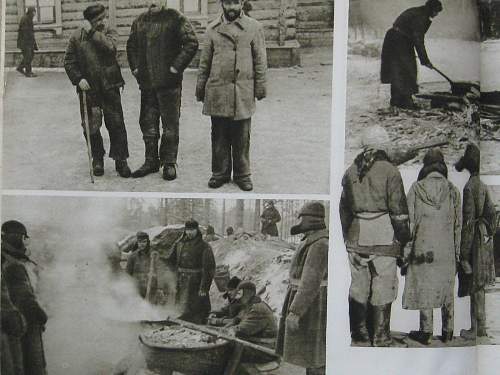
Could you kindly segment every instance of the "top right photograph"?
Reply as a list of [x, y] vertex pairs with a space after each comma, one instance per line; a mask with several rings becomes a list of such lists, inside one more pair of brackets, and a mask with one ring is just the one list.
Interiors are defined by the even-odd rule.
[[[350, 165], [364, 152], [374, 138], [382, 137], [392, 163], [400, 167], [402, 174], [414, 175], [428, 149], [439, 147], [450, 170], [460, 158], [469, 143], [477, 144], [481, 151], [481, 173], [486, 174], [500, 174], [500, 170], [494, 151], [499, 140], [500, 108], [498, 101], [500, 89], [500, 74], [493, 78], [489, 76], [483, 66], [487, 64], [493, 76], [493, 63], [500, 52], [498, 33], [500, 1], [440, 0], [403, 0], [396, 3], [390, 0], [349, 0], [349, 23], [345, 165]], [[482, 55], [487, 49], [489, 56]], [[489, 99], [482, 103], [482, 97]], [[485, 79], [489, 84], [483, 86]]]

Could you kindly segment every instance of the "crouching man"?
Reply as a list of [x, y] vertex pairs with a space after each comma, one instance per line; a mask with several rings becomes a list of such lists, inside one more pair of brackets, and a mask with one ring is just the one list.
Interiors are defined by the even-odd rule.
[[222, 15], [209, 25], [206, 34], [206, 42], [201, 53], [196, 91], [197, 101], [204, 102], [203, 114], [211, 116], [212, 128], [212, 176], [207, 184], [211, 188], [218, 188], [230, 181], [232, 172], [234, 182], [245, 192], [253, 189], [250, 166], [250, 138], [251, 118], [255, 111], [255, 99], [260, 100], [266, 96], [266, 76], [267, 64], [265, 40], [262, 25], [255, 20], [246, 16], [242, 10], [242, 0], [221, 0]]
[[[125, 84], [116, 58], [118, 33], [107, 26], [105, 8], [102, 4], [87, 7], [83, 13], [85, 20], [82, 27], [77, 30], [71, 37], [65, 53], [64, 66], [67, 74], [71, 82], [76, 86], [80, 101], [80, 111], [83, 120], [87, 109], [90, 132], [90, 141], [92, 152], [93, 175], [98, 176], [104, 175], [104, 163], [103, 159], [105, 154], [100, 128], [103, 115], [106, 127], [109, 133], [110, 141], [109, 157], [115, 160], [115, 169], [121, 177], [128, 178], [132, 174], [126, 161], [129, 156], [127, 136], [122, 108], [120, 90]], [[83, 95], [86, 95], [87, 106], [84, 106]], [[84, 130], [84, 137], [89, 136]]]

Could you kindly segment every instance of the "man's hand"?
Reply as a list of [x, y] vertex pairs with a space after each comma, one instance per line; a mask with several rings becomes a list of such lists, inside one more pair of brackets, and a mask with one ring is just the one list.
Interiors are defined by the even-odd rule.
[[83, 91], [87, 91], [91, 89], [91, 88], [87, 80], [85, 79], [81, 79], [78, 85], [81, 90]]
[[255, 94], [255, 98], [259, 101], [265, 98], [266, 96], [266, 94], [264, 90], [256, 90]]
[[199, 296], [202, 297], [203, 297], [207, 296], [207, 292], [203, 290], [200, 290], [199, 292]]
[[132, 71], [133, 76], [137, 78], [137, 77], [139, 73], [139, 69], [137, 68], [133, 70]]
[[172, 65], [170, 68], [170, 72], [173, 74], [177, 74], [179, 73], [176, 68], [175, 69]]
[[434, 70], [434, 67], [432, 63], [431, 62], [427, 62], [423, 64], [424, 66], [432, 70], [433, 68]]
[[83, 24], [82, 25], [83, 30], [87, 33], [89, 33], [92, 29], [92, 25], [88, 20], [84, 20]]
[[287, 317], [286, 320], [286, 327], [290, 329], [292, 331], [296, 331], [299, 329], [299, 325], [300, 317], [292, 312], [290, 312]]

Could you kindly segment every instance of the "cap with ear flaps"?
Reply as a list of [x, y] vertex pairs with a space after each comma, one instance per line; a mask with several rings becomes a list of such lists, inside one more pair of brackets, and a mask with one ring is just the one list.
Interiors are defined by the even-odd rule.
[[28, 238], [27, 230], [24, 224], [16, 220], [11, 220], [3, 223], [1, 229], [2, 233], [9, 234], [19, 234], [24, 235]]
[[319, 202], [312, 202], [304, 205], [299, 214], [299, 217], [301, 220], [299, 224], [292, 227], [290, 233], [294, 235], [307, 232], [313, 230], [319, 230], [326, 229], [326, 225], [324, 220], [325, 216], [325, 208], [323, 204]]

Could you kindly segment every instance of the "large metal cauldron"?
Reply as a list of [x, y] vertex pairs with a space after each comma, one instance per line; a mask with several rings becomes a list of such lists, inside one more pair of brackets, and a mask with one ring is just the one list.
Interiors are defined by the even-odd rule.
[[[174, 371], [189, 375], [218, 375], [222, 374], [231, 354], [233, 347], [231, 342], [224, 340], [220, 342], [207, 345], [200, 343], [200, 346], [192, 347], [188, 347], [170, 346], [153, 342], [142, 333], [138, 336], [141, 344], [141, 349], [144, 355], [148, 369], [163, 372]], [[173, 325], [172, 329], [182, 328]]]

